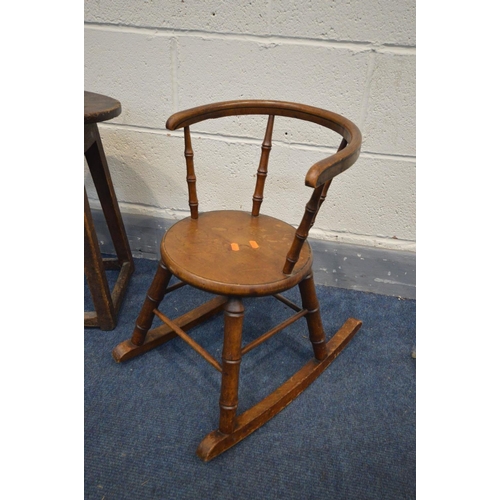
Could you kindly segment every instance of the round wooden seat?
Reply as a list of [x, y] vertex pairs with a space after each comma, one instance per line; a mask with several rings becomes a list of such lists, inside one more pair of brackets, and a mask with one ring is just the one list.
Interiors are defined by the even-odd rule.
[[294, 227], [278, 219], [264, 215], [256, 217], [247, 212], [237, 211], [214, 211], [200, 214], [198, 219], [187, 218], [177, 223], [168, 230], [163, 239], [161, 246], [162, 259], [175, 275], [190, 285], [221, 295], [259, 296], [282, 292], [298, 284], [310, 270], [312, 263], [312, 254], [308, 242], [304, 244], [299, 258], [291, 275], [283, 275], [283, 265], [296, 231]]
[[84, 91], [84, 123], [86, 124], [102, 122], [109, 120], [120, 115], [121, 111], [121, 103], [117, 100], [105, 95]]

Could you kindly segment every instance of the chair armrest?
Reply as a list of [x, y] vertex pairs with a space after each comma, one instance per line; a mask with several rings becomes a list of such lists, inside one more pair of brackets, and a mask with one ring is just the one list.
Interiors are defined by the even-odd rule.
[[227, 116], [255, 114], [284, 116], [312, 122], [330, 129], [341, 135], [347, 142], [347, 146], [343, 149], [313, 165], [307, 172], [305, 180], [306, 185], [314, 188], [323, 184], [350, 167], [357, 159], [360, 153], [362, 137], [360, 131], [356, 125], [346, 118], [336, 113], [319, 108], [301, 104], [281, 101], [259, 100], [243, 100], [239, 101], [226, 101], [200, 106], [175, 113], [166, 121], [166, 129], [173, 130], [186, 127], [205, 120]]
[[315, 188], [325, 183], [346, 170], [355, 163], [360, 154], [361, 140], [361, 134], [358, 129], [358, 133], [353, 137], [351, 142], [343, 149], [332, 155], [314, 164], [308, 171], [306, 175], [305, 182], [306, 186]]

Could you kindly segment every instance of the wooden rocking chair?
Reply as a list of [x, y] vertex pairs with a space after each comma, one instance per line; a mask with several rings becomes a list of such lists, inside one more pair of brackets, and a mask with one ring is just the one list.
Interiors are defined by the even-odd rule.
[[[130, 339], [118, 344], [113, 351], [114, 360], [121, 362], [143, 353], [175, 337], [182, 338], [222, 374], [219, 428], [208, 434], [199, 445], [197, 455], [207, 462], [243, 439], [273, 417], [314, 381], [337, 356], [361, 326], [361, 321], [350, 318], [330, 340], [326, 343], [312, 272], [312, 251], [306, 239], [333, 178], [351, 166], [358, 159], [361, 143], [361, 133], [353, 123], [340, 115], [314, 107], [288, 102], [257, 100], [245, 100], [216, 103], [176, 113], [165, 124], [168, 130], [184, 129], [185, 153], [191, 217], [178, 222], [167, 231], [161, 243], [161, 260]], [[190, 131], [191, 125], [205, 120], [228, 116], [253, 114], [268, 115], [268, 119], [253, 199], [252, 211], [218, 211], [199, 213]], [[313, 190], [298, 229], [273, 217], [260, 214], [275, 116], [284, 116], [308, 121], [330, 129], [342, 136], [342, 141], [336, 153], [314, 164], [307, 172], [304, 183]], [[302, 317], [306, 319], [314, 357], [284, 384], [250, 409], [237, 416], [239, 370], [242, 356]], [[291, 317], [242, 347], [242, 330], [244, 314], [243, 298], [272, 295], [295, 311]], [[185, 284], [213, 293], [216, 297], [205, 304], [175, 319], [167, 318], [158, 308], [166, 293]], [[221, 363], [189, 336], [185, 331], [224, 309], [224, 332]], [[302, 305], [296, 305], [280, 294], [298, 284]], [[155, 314], [162, 322], [161, 326], [151, 329]], [[180, 279], [179, 283], [167, 288], [172, 275]]]

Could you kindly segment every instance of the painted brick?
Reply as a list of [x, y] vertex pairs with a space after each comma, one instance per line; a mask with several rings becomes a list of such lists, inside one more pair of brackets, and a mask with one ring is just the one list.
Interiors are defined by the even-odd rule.
[[[161, 133], [150, 133], [111, 126], [101, 125], [100, 132], [112, 179], [119, 202], [144, 205], [162, 209], [184, 206], [185, 198], [183, 192], [186, 174], [183, 159], [183, 141], [179, 138], [168, 137], [167, 132]], [[95, 192], [92, 188], [91, 180], [87, 174], [86, 180], [89, 196], [95, 199]]]
[[268, 34], [268, 0], [256, 0], [240, 2], [235, 2], [231, 0], [140, 0], [133, 1], [127, 0], [85, 0], [85, 21], [95, 23], [107, 23], [140, 27], [172, 29], [177, 30], [194, 30], [223, 33]]
[[336, 2], [329, 0], [273, 0], [270, 21], [270, 33], [283, 36], [313, 38], [338, 41], [355, 41], [415, 46], [416, 0], [355, 0]]
[[367, 158], [362, 156], [350, 169], [334, 179], [327, 198], [317, 218], [315, 228], [348, 233], [370, 235], [381, 237], [415, 241], [416, 207], [416, 198], [415, 163], [411, 161], [388, 159]]
[[151, 34], [141, 34], [126, 32], [106, 31], [97, 29], [87, 28], [85, 32], [85, 89], [91, 91], [108, 95], [119, 100], [122, 105], [122, 114], [113, 120], [116, 123], [164, 129], [166, 119], [172, 111], [172, 96], [170, 39], [163, 37], [156, 37]]
[[[178, 78], [179, 108], [183, 109], [212, 102], [235, 99], [273, 99], [303, 103], [334, 111], [347, 117], [356, 123], [360, 121], [365, 84], [370, 55], [368, 51], [356, 51], [323, 47], [297, 46], [290, 44], [268, 44], [249, 41], [214, 39], [191, 37], [179, 37]], [[307, 126], [296, 120], [276, 120], [275, 138], [286, 141], [328, 145], [332, 145], [332, 133], [317, 126]], [[196, 125], [198, 130], [214, 133], [233, 134], [261, 139], [263, 135], [263, 128], [260, 122], [250, 121], [253, 126], [246, 126], [249, 121], [241, 120], [236, 128], [224, 127], [221, 123], [208, 122]]]
[[358, 41], [415, 46], [416, 5], [414, 0], [352, 0], [348, 2], [334, 2], [330, 0], [257, 0], [240, 2], [215, 0], [178, 0], [147, 0], [131, 2], [130, 0], [86, 0], [84, 8], [85, 21], [91, 23], [107, 23], [130, 26], [179, 30], [194, 30], [218, 33], [229, 33], [286, 36], [342, 41]]
[[415, 139], [416, 125], [416, 64], [415, 55], [385, 54], [374, 54], [375, 62], [373, 76], [370, 83], [369, 99], [367, 104], [366, 119], [363, 126], [364, 138], [364, 151], [403, 155], [415, 155], [416, 149]]

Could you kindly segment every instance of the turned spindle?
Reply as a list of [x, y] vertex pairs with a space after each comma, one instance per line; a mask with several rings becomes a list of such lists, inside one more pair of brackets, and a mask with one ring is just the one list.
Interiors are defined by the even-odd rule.
[[269, 115], [264, 139], [261, 147], [262, 151], [259, 166], [257, 173], [257, 178], [255, 191], [253, 197], [252, 216], [258, 216], [263, 199], [264, 187], [268, 169], [268, 163], [271, 147], [272, 149], [272, 135], [274, 120], [274, 115]]
[[314, 189], [313, 193], [309, 201], [306, 205], [305, 211], [303, 217], [299, 226], [295, 233], [295, 236], [290, 249], [287, 255], [285, 264], [282, 272], [287, 275], [291, 274], [300, 254], [303, 245], [307, 237], [318, 210], [319, 210], [319, 204], [322, 192], [323, 192], [323, 186], [319, 186]]
[[189, 203], [191, 214], [191, 219], [198, 219], [198, 202], [196, 190], [196, 178], [194, 168], [194, 163], [193, 158], [194, 156], [191, 143], [191, 138], [190, 131], [189, 127], [185, 127], [184, 130], [185, 150], [184, 154], [186, 159], [187, 173], [187, 178], [189, 199]]

